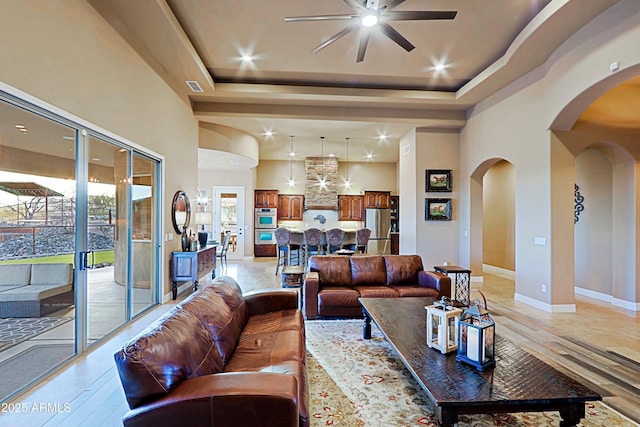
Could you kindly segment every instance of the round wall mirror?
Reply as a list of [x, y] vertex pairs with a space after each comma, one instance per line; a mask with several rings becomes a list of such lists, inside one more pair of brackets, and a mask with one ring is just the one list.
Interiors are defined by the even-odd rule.
[[181, 191], [177, 191], [174, 196], [172, 204], [172, 220], [175, 231], [179, 234], [183, 234], [183, 228], [189, 226], [190, 222], [190, 203], [188, 198], [185, 192]]

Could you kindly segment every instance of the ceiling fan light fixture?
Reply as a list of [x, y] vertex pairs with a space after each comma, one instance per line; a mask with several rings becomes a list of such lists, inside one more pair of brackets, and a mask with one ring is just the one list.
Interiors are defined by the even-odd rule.
[[375, 26], [378, 22], [378, 18], [377, 14], [369, 12], [369, 13], [364, 14], [361, 20], [361, 23], [363, 27], [369, 28]]

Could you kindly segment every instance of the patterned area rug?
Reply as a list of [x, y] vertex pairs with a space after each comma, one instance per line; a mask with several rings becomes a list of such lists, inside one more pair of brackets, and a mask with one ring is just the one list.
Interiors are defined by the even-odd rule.
[[32, 338], [53, 328], [61, 325], [74, 319], [70, 317], [55, 318], [45, 317], [39, 318], [8, 318], [0, 319], [0, 352], [19, 343]]
[[[309, 386], [311, 426], [347, 426], [351, 427], [376, 426], [438, 426], [433, 413], [433, 406], [424, 392], [410, 374], [376, 327], [372, 328], [372, 340], [362, 339], [362, 320], [346, 320], [329, 321], [315, 320], [306, 322], [308, 358], [307, 365]], [[524, 427], [559, 426], [561, 419], [557, 412], [530, 413], [460, 416], [457, 427], [477, 427], [502, 426]], [[586, 415], [579, 426], [586, 427], [636, 426], [636, 424], [599, 402], [587, 404]]]

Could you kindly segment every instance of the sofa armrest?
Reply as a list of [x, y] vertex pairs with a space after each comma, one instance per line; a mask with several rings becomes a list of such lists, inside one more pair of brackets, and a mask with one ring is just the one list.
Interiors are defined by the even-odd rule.
[[319, 279], [319, 272], [309, 272], [304, 276], [303, 291], [304, 302], [303, 307], [303, 314], [306, 319], [315, 319], [318, 315], [318, 307]]
[[243, 295], [247, 304], [250, 316], [285, 310], [298, 309], [298, 292], [294, 289], [268, 289], [249, 292]]
[[243, 372], [239, 373], [222, 373], [207, 375], [183, 381], [179, 386], [165, 396], [147, 404], [142, 405], [127, 413], [123, 419], [124, 427], [145, 427], [153, 425], [206, 425], [226, 427], [249, 425], [272, 427], [288, 426], [297, 427], [299, 423], [298, 406], [298, 385], [295, 376], [286, 374], [258, 372]]
[[445, 296], [451, 298], [451, 281], [450, 277], [444, 274], [438, 272], [432, 271], [420, 271], [418, 274], [418, 281], [420, 286], [434, 289], [438, 291], [440, 297]]

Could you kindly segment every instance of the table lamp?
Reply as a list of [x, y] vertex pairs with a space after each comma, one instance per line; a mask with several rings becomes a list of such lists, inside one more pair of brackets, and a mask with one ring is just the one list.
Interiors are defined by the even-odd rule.
[[212, 217], [210, 212], [195, 212], [195, 223], [202, 226], [201, 230], [198, 233], [198, 240], [201, 248], [206, 247], [208, 238], [208, 233], [205, 229], [205, 224], [212, 224]]

